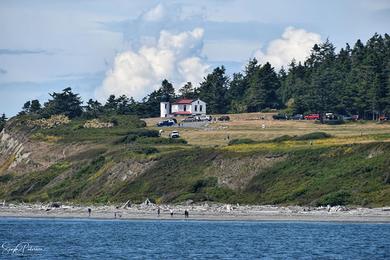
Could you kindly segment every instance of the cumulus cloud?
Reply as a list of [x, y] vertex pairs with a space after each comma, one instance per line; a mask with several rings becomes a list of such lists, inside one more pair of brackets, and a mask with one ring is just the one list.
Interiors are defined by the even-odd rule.
[[158, 5], [144, 13], [141, 17], [143, 20], [151, 22], [155, 22], [163, 20], [166, 17], [167, 13], [166, 7], [163, 4], [159, 3]]
[[167, 79], [173, 82], [176, 88], [181, 87], [185, 82], [190, 81], [195, 85], [199, 83], [207, 73], [209, 68], [200, 55], [203, 45], [203, 36], [204, 32], [202, 28], [195, 28], [195, 30], [183, 32], [176, 34], [166, 31], [161, 31], [157, 42], [152, 46], [142, 46], [136, 51], [131, 50], [120, 53], [115, 57], [113, 67], [107, 73], [101, 87], [97, 90], [96, 94], [97, 98], [101, 100], [107, 98], [110, 94], [131, 96], [139, 100], [160, 86], [163, 79]]
[[293, 58], [297, 61], [304, 61], [308, 57], [313, 46], [321, 42], [321, 36], [318, 34], [312, 32], [308, 32], [303, 29], [297, 29], [293, 27], [289, 27], [285, 29], [285, 30], [280, 39], [272, 40], [264, 53], [261, 49], [256, 51], [254, 55], [261, 63], [270, 62], [274, 67], [279, 68], [288, 64], [289, 64]]

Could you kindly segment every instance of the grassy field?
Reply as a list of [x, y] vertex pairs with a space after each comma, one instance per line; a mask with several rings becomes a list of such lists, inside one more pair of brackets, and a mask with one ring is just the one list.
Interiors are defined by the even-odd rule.
[[[273, 120], [271, 113], [246, 113], [248, 114], [229, 115], [232, 121], [228, 122], [211, 122], [206, 127], [200, 128], [169, 127], [164, 129], [164, 135], [168, 136], [169, 132], [173, 130], [178, 130], [182, 136], [189, 144], [203, 146], [223, 146], [228, 144], [229, 140], [249, 138], [256, 141], [262, 141], [269, 140], [284, 135], [300, 135], [319, 131], [331, 134], [334, 138], [325, 142], [328, 143], [337, 143], [341, 144], [361, 142], [378, 141], [390, 141], [390, 123], [381, 123], [366, 121], [356, 122], [352, 122], [341, 125], [325, 125], [316, 123], [313, 121]], [[161, 118], [144, 119], [150, 129], [157, 129], [156, 124]]]
[[[231, 122], [213, 122], [201, 128], [169, 127], [164, 129], [163, 138], [157, 136], [159, 128], [155, 125], [161, 118], [144, 119], [148, 127], [142, 127], [144, 123], [135, 118], [123, 116], [116, 118], [118, 126], [108, 129], [88, 129], [81, 127], [84, 123], [81, 119], [73, 120], [70, 124], [48, 129], [33, 129], [29, 133], [31, 141], [36, 144], [49, 143], [50, 153], [57, 152], [60, 158], [52, 162], [48, 168], [21, 173], [9, 171], [4, 174], [0, 172], [0, 199], [22, 201], [63, 201], [103, 203], [132, 201], [141, 202], [148, 198], [157, 202], [208, 201], [232, 203], [302, 205], [350, 205], [379, 206], [390, 205], [390, 123], [357, 122], [334, 126], [317, 124], [312, 121], [272, 121], [272, 114], [253, 113], [249, 114], [231, 115]], [[76, 151], [69, 157], [62, 156], [65, 147], [76, 149], [82, 143], [84, 150]], [[167, 136], [173, 130], [179, 130], [183, 139], [171, 139]], [[15, 157], [10, 156], [0, 168], [8, 167]]]

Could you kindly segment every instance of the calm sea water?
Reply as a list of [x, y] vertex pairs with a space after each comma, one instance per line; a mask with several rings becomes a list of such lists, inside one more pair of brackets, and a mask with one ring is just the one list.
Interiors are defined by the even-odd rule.
[[216, 221], [130, 221], [78, 220], [22, 219], [4, 219], [0, 220], [0, 244], [2, 244], [0, 259], [11, 259], [22, 256], [35, 259], [60, 259], [64, 258], [77, 259], [231, 259], [256, 259], [260, 258], [275, 259], [390, 259], [390, 224], [376, 224], [288, 222], [238, 222]]

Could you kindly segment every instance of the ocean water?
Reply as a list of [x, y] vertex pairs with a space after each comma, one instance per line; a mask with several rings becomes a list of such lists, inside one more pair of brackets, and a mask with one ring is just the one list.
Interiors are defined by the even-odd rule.
[[177, 221], [122, 220], [42, 219], [14, 219], [0, 218], [0, 238], [1, 250], [0, 259], [12, 259], [21, 257], [25, 259], [185, 259], [365, 259], [390, 259], [390, 224], [335, 223], [323, 222], [273, 222], [225, 221], [193, 221], [189, 220]]

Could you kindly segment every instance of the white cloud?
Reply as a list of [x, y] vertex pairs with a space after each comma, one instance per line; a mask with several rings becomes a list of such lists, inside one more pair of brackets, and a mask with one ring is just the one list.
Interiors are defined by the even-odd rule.
[[254, 55], [258, 59], [260, 63], [270, 62], [273, 67], [279, 68], [288, 64], [289, 64], [293, 58], [297, 61], [304, 61], [308, 57], [313, 46], [321, 42], [321, 36], [318, 34], [312, 32], [308, 32], [303, 29], [297, 29], [293, 27], [287, 27], [281, 37], [282, 38], [271, 41], [267, 48], [265, 53], [261, 50], [257, 50]]
[[139, 100], [161, 85], [161, 81], [165, 78], [174, 83], [176, 88], [181, 87], [185, 82], [190, 81], [196, 86], [203, 78], [207, 74], [209, 67], [200, 56], [203, 44], [203, 34], [204, 32], [202, 28], [196, 28], [193, 30], [174, 34], [167, 31], [161, 31], [160, 36], [157, 42], [154, 46], [143, 46], [137, 51], [130, 50], [119, 54], [115, 57], [113, 68], [108, 71], [101, 87], [97, 89], [96, 94], [97, 98], [101, 100], [107, 98], [110, 94], [131, 96]]
[[162, 20], [166, 17], [167, 13], [167, 11], [164, 5], [160, 3], [160, 4], [149, 10], [142, 15], [142, 19], [149, 22], [157, 22]]

